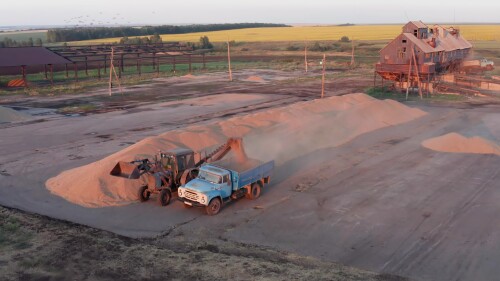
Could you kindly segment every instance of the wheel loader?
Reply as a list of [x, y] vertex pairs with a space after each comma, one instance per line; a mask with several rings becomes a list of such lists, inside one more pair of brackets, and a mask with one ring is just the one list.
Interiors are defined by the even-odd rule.
[[172, 196], [172, 192], [176, 191], [178, 187], [197, 177], [200, 166], [205, 163], [221, 160], [225, 156], [232, 150], [236, 158], [243, 160], [247, 158], [243, 148], [241, 138], [229, 138], [226, 143], [220, 146], [210, 153], [200, 158], [199, 162], [195, 162], [195, 152], [190, 149], [184, 148], [177, 148], [165, 151], [160, 151], [153, 159], [145, 158], [128, 162], [121, 161], [117, 163], [111, 171], [109, 175], [130, 179], [135, 179], [144, 178], [146, 183], [139, 189], [138, 194], [139, 200], [143, 202], [148, 200], [152, 194], [159, 194], [158, 199], [159, 203], [163, 206], [168, 205]]

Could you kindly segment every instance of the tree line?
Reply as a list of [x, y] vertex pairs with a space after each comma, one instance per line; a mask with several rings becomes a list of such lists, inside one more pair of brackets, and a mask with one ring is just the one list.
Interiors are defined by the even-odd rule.
[[[148, 37], [134, 37], [130, 38], [126, 36], [126, 37], [121, 38], [119, 42], [120, 45], [128, 45], [126, 44], [135, 45], [145, 45], [158, 43], [162, 43], [162, 39], [160, 35], [156, 34]], [[191, 47], [193, 49], [213, 49], [213, 44], [212, 44], [207, 36], [201, 36], [199, 40], [199, 44], [191, 43], [192, 42], [187, 42], [187, 46]]]
[[209, 24], [203, 25], [197, 24], [180, 26], [170, 25], [135, 27], [90, 27], [76, 28], [54, 29], [49, 29], [47, 33], [47, 42], [51, 43], [58, 42], [76, 41], [97, 39], [136, 36], [147, 36], [157, 34], [180, 34], [198, 32], [204, 32], [225, 30], [262, 27], [286, 27], [289, 25], [280, 24], [258, 23], [237, 23], [235, 24]]
[[27, 39], [29, 40], [23, 41], [19, 41], [11, 39], [11, 38], [6, 37], [2, 40], [0, 40], [0, 48], [13, 47], [25, 47], [42, 46], [43, 44], [42, 40], [40, 38], [36, 38], [34, 41], [31, 37]]

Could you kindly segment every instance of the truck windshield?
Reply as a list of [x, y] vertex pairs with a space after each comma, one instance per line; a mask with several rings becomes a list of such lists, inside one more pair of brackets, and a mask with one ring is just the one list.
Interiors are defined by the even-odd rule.
[[200, 179], [213, 183], [219, 184], [223, 181], [221, 181], [221, 176], [201, 170], [198, 176], [199, 180]]

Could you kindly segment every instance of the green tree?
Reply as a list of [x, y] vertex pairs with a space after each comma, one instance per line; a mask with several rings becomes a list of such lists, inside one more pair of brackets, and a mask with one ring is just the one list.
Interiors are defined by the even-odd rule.
[[340, 40], [340, 42], [350, 42], [350, 40], [348, 36], [342, 36]]
[[213, 45], [210, 42], [208, 37], [207, 36], [203, 36], [201, 37], [200, 38], [200, 48], [203, 49], [213, 49]]
[[43, 42], [42, 42], [41, 38], [37, 38], [35, 41], [35, 46], [43, 46]]

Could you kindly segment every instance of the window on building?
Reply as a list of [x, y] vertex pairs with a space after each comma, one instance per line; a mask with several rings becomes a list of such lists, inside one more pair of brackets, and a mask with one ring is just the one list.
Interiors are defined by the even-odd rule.
[[418, 37], [418, 30], [414, 30], [414, 36], [417, 37]]
[[406, 44], [407, 42], [406, 38], [405, 40], [404, 38], [402, 41], [403, 44]]

